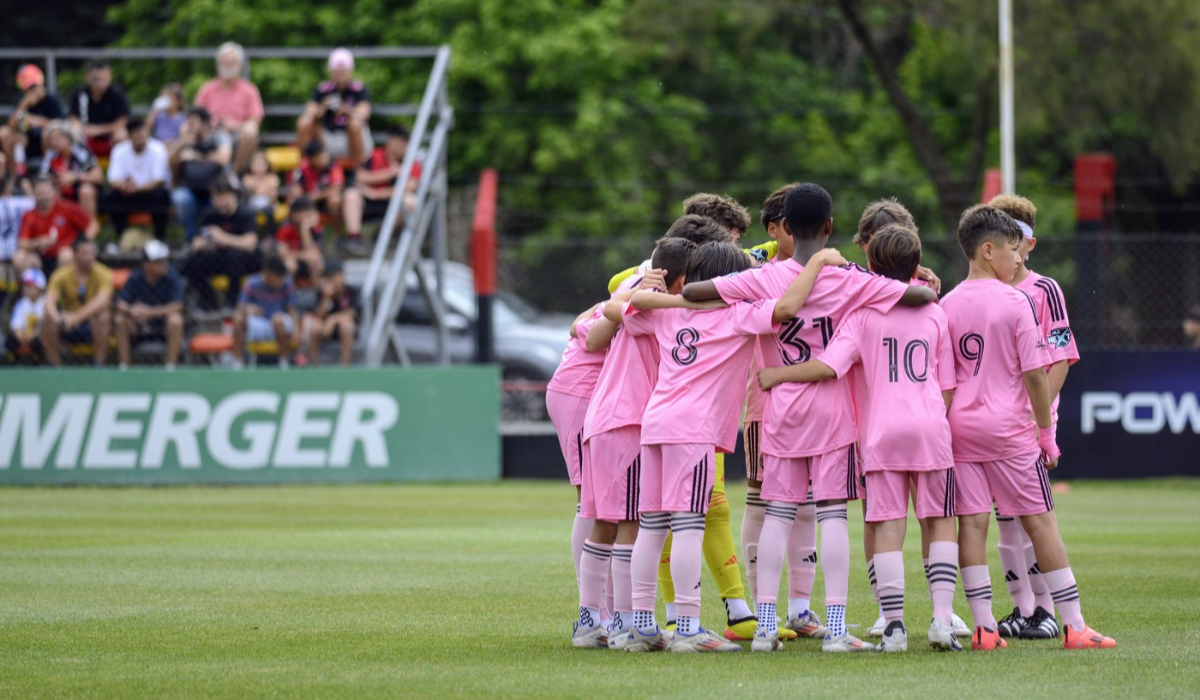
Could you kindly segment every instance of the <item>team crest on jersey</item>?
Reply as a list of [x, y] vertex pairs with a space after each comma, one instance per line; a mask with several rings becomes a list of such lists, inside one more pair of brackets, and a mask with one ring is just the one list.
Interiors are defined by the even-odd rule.
[[1063, 327], [1052, 330], [1049, 335], [1049, 342], [1052, 347], [1060, 349], [1069, 346], [1072, 337], [1071, 332], [1069, 327]]

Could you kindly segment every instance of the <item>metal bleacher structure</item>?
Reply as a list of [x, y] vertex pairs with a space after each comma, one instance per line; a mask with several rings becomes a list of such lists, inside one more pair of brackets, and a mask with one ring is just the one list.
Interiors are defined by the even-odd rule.
[[[412, 279], [429, 306], [437, 340], [436, 362], [449, 365], [449, 331], [443, 295], [447, 255], [448, 135], [455, 118], [448, 97], [449, 45], [426, 47], [357, 47], [352, 49], [357, 61], [398, 60], [432, 60], [432, 67], [420, 103], [372, 103], [372, 117], [414, 117], [410, 142], [383, 219], [361, 285], [362, 316], [357, 348], [368, 366], [378, 366], [386, 362], [411, 363], [394, 322]], [[65, 102], [66, 95], [57, 88], [61, 62], [80, 64], [93, 60], [122, 61], [159, 61], [177, 59], [214, 60], [216, 48], [0, 48], [0, 60], [42, 62], [48, 90]], [[325, 60], [334, 47], [245, 47], [247, 78], [254, 59]], [[306, 105], [271, 103], [263, 98], [266, 118], [299, 118]], [[404, 199], [416, 161], [422, 163], [416, 189], [415, 209], [404, 212]], [[295, 142], [295, 131], [264, 131], [260, 135], [261, 144], [290, 144]], [[427, 243], [432, 266], [432, 280], [429, 266], [417, 264]], [[148, 114], [149, 105], [130, 105], [134, 114]], [[0, 118], [7, 119], [14, 106], [1, 105]]]

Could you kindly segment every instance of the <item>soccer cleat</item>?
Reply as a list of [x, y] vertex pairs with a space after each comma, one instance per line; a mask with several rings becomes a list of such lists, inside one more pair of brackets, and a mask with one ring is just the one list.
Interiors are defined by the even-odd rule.
[[885, 618], [881, 615], [873, 625], [868, 629], [867, 634], [869, 637], [878, 638], [883, 636], [887, 624]]
[[625, 641], [623, 649], [628, 652], [648, 652], [661, 651], [667, 648], [670, 642], [666, 634], [660, 629], [649, 635], [643, 633], [635, 627], [629, 631], [629, 639]]
[[956, 637], [965, 638], [972, 636], [972, 630], [966, 625], [964, 620], [953, 612], [951, 616], [952, 630]]
[[952, 627], [948, 627], [941, 619], [934, 618], [931, 622], [928, 634], [928, 639], [931, 646], [935, 649], [943, 651], [962, 651], [963, 647], [954, 633]]
[[998, 631], [1001, 637], [1010, 638], [1014, 638], [1018, 637], [1023, 629], [1030, 624], [1028, 619], [1021, 615], [1019, 608], [1014, 607], [1013, 611], [1007, 616], [999, 621], [997, 625]]
[[1063, 646], [1067, 649], [1081, 649], [1114, 648], [1118, 645], [1115, 640], [1099, 633], [1086, 625], [1082, 630], [1077, 631], [1069, 624], [1064, 627], [1063, 635], [1064, 639]]
[[[755, 636], [757, 629], [757, 618], [752, 617], [736, 621], [730, 621], [723, 635], [727, 640], [736, 642], [743, 641], [751, 641]], [[785, 641], [796, 639], [797, 633], [782, 626], [778, 626], [778, 639]]]
[[611, 650], [624, 650], [632, 637], [632, 631], [628, 631], [614, 634], [610, 629], [607, 646]]
[[809, 610], [798, 616], [789, 619], [785, 627], [799, 637], [823, 639], [828, 631], [814, 612]]
[[608, 648], [607, 630], [601, 626], [592, 629], [582, 628], [577, 621], [573, 626], [572, 643], [575, 648]]
[[777, 635], [773, 638], [769, 639], [764, 636], [760, 636], [756, 634], [751, 644], [751, 652], [771, 652], [783, 649], [783, 643]]
[[976, 626], [972, 636], [971, 647], [974, 650], [989, 650], [1002, 649], [1007, 647], [1006, 642], [1000, 636], [996, 630], [980, 626]]
[[1058, 622], [1053, 614], [1038, 606], [1026, 622], [1026, 626], [1021, 630], [1019, 636], [1023, 639], [1049, 639], [1058, 637], [1060, 633]]
[[675, 634], [669, 646], [669, 651], [677, 653], [711, 653], [738, 652], [742, 651], [742, 647], [725, 639], [709, 630], [701, 629], [698, 633], [691, 635]]
[[828, 653], [845, 653], [869, 651], [876, 651], [875, 645], [865, 642], [847, 633], [833, 639], [827, 634], [823, 642], [822, 651]]
[[883, 634], [881, 643], [878, 646], [878, 651], [889, 653], [907, 652], [907, 631], [902, 621], [897, 620], [889, 623]]

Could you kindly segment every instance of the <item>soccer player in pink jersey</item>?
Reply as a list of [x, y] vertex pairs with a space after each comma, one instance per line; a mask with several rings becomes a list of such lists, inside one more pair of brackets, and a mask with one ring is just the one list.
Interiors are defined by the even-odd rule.
[[[946, 413], [955, 385], [955, 366], [944, 312], [935, 303], [918, 308], [896, 307], [886, 314], [864, 307], [847, 314], [821, 359], [781, 368], [765, 368], [758, 376], [764, 391], [782, 382], [812, 382], [844, 377], [854, 368], [860, 368], [866, 390], [858, 409], [860, 422], [859, 437], [868, 493], [866, 519], [873, 527], [874, 570], [886, 623], [880, 650], [887, 652], [907, 651], [907, 634], [904, 622], [904, 565], [902, 553], [911, 488], [915, 512], [930, 540], [928, 569], [934, 612], [927, 639], [937, 649], [962, 651], [953, 630], [951, 605], [957, 580], [958, 547], [954, 522], [951, 435]], [[871, 271], [906, 283], [915, 274], [921, 255], [921, 244], [915, 232], [895, 223], [876, 232], [868, 247]]]
[[[844, 263], [837, 251], [820, 251], [810, 263], [810, 271], [795, 280], [776, 303], [761, 300], [702, 310], [678, 297], [649, 293], [635, 294], [632, 304], [607, 303], [605, 313], [610, 318], [620, 318], [628, 335], [655, 337], [660, 355], [659, 377], [642, 419], [642, 467], [638, 506], [642, 520], [633, 556], [634, 607], [635, 627], [629, 650], [642, 650], [655, 644], [662, 636], [654, 617], [656, 563], [669, 529], [672, 535], [671, 567], [676, 586], [677, 627], [670, 649], [676, 652], [740, 652], [741, 647], [700, 626], [700, 573], [705, 517], [713, 484], [715, 453], [734, 450], [748, 372], [756, 336], [773, 332], [779, 322], [792, 317], [801, 307], [823, 263]], [[703, 281], [749, 268], [751, 260], [732, 243], [709, 243], [697, 249], [689, 262], [686, 279]], [[771, 624], [770, 643], [780, 646], [775, 624]]]
[[[1028, 255], [1036, 246], [1035, 232], [1037, 209], [1031, 201], [1018, 195], [997, 195], [988, 204], [1011, 216], [1021, 230], [1023, 238], [1018, 250], [1019, 266], [1011, 284], [1033, 298], [1042, 330], [1045, 335], [1052, 363], [1046, 368], [1051, 393], [1052, 430], [1056, 430], [1059, 395], [1070, 366], [1079, 360], [1079, 353], [1072, 334], [1061, 289], [1053, 279], [1041, 275], [1027, 268]], [[997, 515], [1000, 559], [1014, 607], [1013, 612], [997, 623], [1001, 636], [1017, 636], [1027, 639], [1051, 639], [1059, 636], [1060, 629], [1054, 614], [1054, 605], [1035, 555], [1032, 543], [1018, 519]]]
[[[866, 651], [874, 648], [846, 632], [845, 613], [849, 571], [849, 542], [846, 501], [859, 499], [855, 443], [857, 436], [849, 382], [838, 380], [813, 384], [787, 384], [770, 393], [764, 413], [762, 446], [764, 475], [762, 493], [767, 512], [758, 547], [758, 575], [759, 631], [769, 638], [776, 617], [762, 618], [762, 604], [775, 608], [779, 583], [764, 576], [764, 563], [773, 558], [770, 569], [779, 572], [798, 504], [806, 502], [810, 481], [817, 508], [817, 520], [821, 530], [821, 556], [826, 596], [826, 634], [822, 650], [829, 652]], [[919, 306], [937, 300], [932, 289], [907, 285], [872, 274], [856, 265], [822, 269], [801, 316], [788, 319], [776, 334], [774, 346], [763, 358], [768, 366], [785, 366], [821, 357], [842, 317], [857, 308], [866, 307], [886, 312], [898, 302]], [[683, 295], [692, 302], [719, 298], [727, 302], [778, 298], [804, 269], [803, 262], [824, 246], [832, 233], [832, 198], [817, 184], [805, 183], [792, 188], [784, 200], [784, 226], [793, 239], [793, 259], [707, 281], [688, 283]]]
[[986, 555], [986, 537], [993, 501], [1000, 516], [1018, 517], [1031, 539], [1046, 583], [1065, 624], [1063, 645], [1068, 648], [1112, 648], [1117, 643], [1087, 627], [1080, 609], [1079, 594], [1055, 516], [1047, 471], [1058, 465], [1059, 452], [1052, 429], [1050, 388], [1045, 369], [1052, 362], [1032, 298], [1010, 285], [1019, 267], [1020, 229], [1014, 219], [992, 206], [978, 205], [965, 211], [959, 222], [959, 241], [970, 263], [969, 277], [942, 300], [956, 354], [957, 387], [949, 413], [953, 440], [956, 513], [959, 517], [960, 566], [964, 589], [974, 617], [973, 649], [988, 650], [1005, 647], [991, 610], [991, 588]]
[[[640, 468], [640, 425], [644, 409], [657, 377], [658, 363], [657, 348], [651, 340], [635, 337], [625, 332], [614, 335], [584, 419], [581, 500], [581, 516], [593, 520], [592, 531], [584, 543], [579, 568], [580, 608], [572, 636], [573, 646], [584, 648], [621, 648], [628, 637], [632, 614], [630, 563], [638, 528], [638, 475]], [[658, 242], [652, 257], [653, 270], [641, 278], [630, 278], [610, 301], [624, 302], [649, 278], [658, 277], [653, 286], [667, 290], [678, 289], [690, 254], [697, 245], [686, 238], [664, 238]], [[615, 612], [608, 628], [601, 624], [600, 612], [611, 570]], [[588, 335], [616, 333], [616, 324], [604, 319], [591, 328]], [[719, 232], [716, 224], [698, 217], [697, 225]]]

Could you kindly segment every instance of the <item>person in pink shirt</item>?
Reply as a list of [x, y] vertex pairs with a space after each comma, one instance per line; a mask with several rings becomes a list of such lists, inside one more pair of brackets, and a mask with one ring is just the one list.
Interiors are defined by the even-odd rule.
[[[848, 314], [820, 359], [788, 367], [763, 369], [758, 376], [764, 391], [782, 382], [813, 382], [845, 377], [853, 369], [859, 369], [866, 390], [858, 405], [860, 446], [868, 493], [866, 519], [873, 527], [873, 564], [886, 623], [880, 650], [887, 652], [907, 651], [907, 635], [904, 623], [904, 564], [902, 554], [910, 490], [923, 535], [929, 538], [928, 574], [934, 615], [927, 638], [935, 649], [962, 651], [962, 646], [954, 635], [951, 606], [957, 579], [958, 547], [954, 522], [951, 435], [946, 413], [955, 385], [955, 366], [945, 314], [935, 303], [917, 308], [897, 306], [885, 314], [865, 307]], [[921, 257], [921, 244], [915, 232], [899, 224], [889, 224], [874, 234], [869, 244], [868, 258], [871, 271], [896, 280], [908, 282], [915, 273]], [[778, 569], [764, 574], [778, 576]]]
[[[713, 484], [716, 453], [734, 451], [747, 376], [757, 335], [773, 333], [778, 323], [793, 316], [801, 307], [822, 265], [844, 263], [837, 251], [820, 251], [810, 262], [810, 272], [796, 279], [779, 301], [760, 300], [719, 308], [685, 302], [681, 297], [641, 292], [627, 305], [611, 300], [604, 310], [609, 319], [619, 318], [629, 336], [653, 336], [660, 354], [659, 375], [642, 418], [638, 508], [643, 524], [634, 547], [632, 567], [634, 623], [628, 649], [659, 646], [663, 638], [654, 617], [656, 561], [670, 529], [672, 537], [671, 568], [676, 587], [677, 627], [669, 648], [677, 652], [738, 652], [742, 648], [699, 626], [699, 588], [705, 517]], [[747, 255], [732, 243], [718, 242], [699, 246], [688, 261], [686, 280], [703, 281], [747, 269], [751, 263]], [[776, 648], [782, 646], [773, 628], [769, 642]]]
[[221, 149], [233, 149], [233, 164], [236, 172], [241, 173], [247, 169], [251, 157], [256, 150], [259, 129], [265, 113], [260, 93], [255, 84], [242, 77], [245, 64], [244, 50], [238, 43], [226, 42], [217, 49], [215, 58], [218, 75], [203, 85], [197, 93], [194, 104], [209, 110]]
[[[1022, 239], [1018, 249], [1018, 267], [1011, 283], [1015, 288], [1024, 292], [1033, 300], [1050, 355], [1051, 364], [1047, 368], [1051, 397], [1052, 431], [1056, 431], [1059, 396], [1070, 366], [1079, 360], [1079, 354], [1071, 329], [1061, 289], [1053, 279], [1041, 275], [1027, 268], [1028, 255], [1036, 246], [1035, 232], [1037, 209], [1031, 201], [1018, 195], [997, 195], [988, 204], [1011, 216], [1022, 231]], [[1036, 558], [1032, 542], [1017, 518], [996, 515], [999, 537], [998, 549], [1007, 587], [1013, 600], [1013, 612], [997, 623], [1001, 637], [1019, 637], [1029, 639], [1047, 639], [1059, 637], [1060, 629], [1053, 613], [1054, 605]]]
[[995, 207], [979, 204], [963, 213], [958, 230], [960, 243], [971, 264], [968, 278], [943, 299], [956, 360], [957, 389], [949, 411], [955, 466], [955, 510], [959, 517], [960, 565], [964, 589], [974, 617], [973, 649], [988, 650], [1005, 647], [991, 610], [991, 588], [986, 555], [987, 528], [993, 501], [999, 515], [1018, 517], [1031, 539], [1043, 576], [1064, 623], [1065, 648], [1112, 648], [1117, 642], [1088, 628], [1081, 613], [1079, 594], [1055, 516], [1047, 471], [1057, 466], [1060, 455], [1052, 429], [1050, 388], [1045, 368], [1052, 363], [1035, 304], [1030, 296], [1010, 285], [1020, 265], [1021, 230], [1012, 218]]

